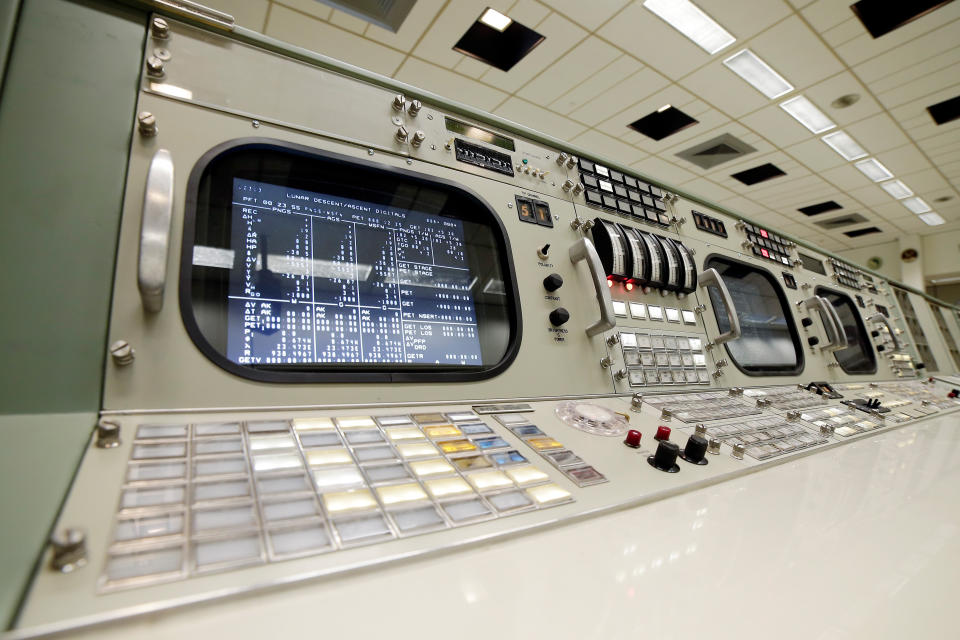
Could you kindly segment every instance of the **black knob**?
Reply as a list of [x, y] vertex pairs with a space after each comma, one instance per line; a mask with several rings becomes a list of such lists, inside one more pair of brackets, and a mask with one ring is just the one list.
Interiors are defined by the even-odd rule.
[[878, 352], [882, 352], [886, 349], [885, 345], [878, 345], [876, 348]]
[[563, 285], [563, 279], [558, 273], [552, 273], [543, 280], [543, 285], [546, 290], [550, 292], [556, 291], [558, 289]]
[[816, 346], [819, 342], [819, 338], [816, 336], [812, 336], [808, 338], [808, 344], [811, 346]]
[[680, 456], [686, 461], [694, 464], [703, 465], [707, 464], [705, 456], [708, 446], [708, 440], [699, 434], [693, 434], [688, 440]]
[[874, 338], [875, 338], [879, 337], [880, 333], [876, 330], [872, 330], [871, 332], [871, 336]]
[[570, 316], [569, 312], [564, 308], [560, 307], [552, 311], [549, 315], [549, 320], [552, 325], [558, 327], [562, 325], [568, 321]]
[[803, 327], [808, 327], [812, 325], [813, 323], [812, 319], [808, 317], [805, 317], [801, 319], [801, 323]]
[[679, 446], [675, 443], [663, 439], [659, 444], [654, 456], [650, 456], [647, 460], [650, 465], [662, 471], [671, 473], [675, 473], [679, 471], [679, 466], [675, 463], [679, 453]]

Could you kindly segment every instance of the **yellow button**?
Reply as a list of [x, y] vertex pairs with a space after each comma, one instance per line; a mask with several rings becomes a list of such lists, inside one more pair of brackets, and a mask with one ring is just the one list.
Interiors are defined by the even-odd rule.
[[293, 420], [293, 426], [296, 431], [333, 430], [335, 428], [333, 422], [330, 418], [321, 417], [319, 418], [302, 418]]
[[569, 492], [555, 484], [546, 484], [527, 489], [526, 492], [538, 505], [547, 505], [567, 500], [572, 496]]
[[431, 460], [426, 460], [413, 462], [409, 465], [411, 469], [418, 477], [422, 477], [452, 473], [454, 470], [452, 466], [443, 459], [438, 458]]
[[527, 440], [527, 443], [534, 448], [538, 450], [545, 450], [550, 449], [561, 448], [564, 446], [554, 439], [547, 437], [540, 437]]
[[446, 422], [446, 418], [440, 413], [421, 413], [412, 415], [413, 420], [419, 424], [441, 423]]
[[459, 470], [468, 470], [485, 468], [493, 466], [484, 456], [470, 456], [468, 457], [457, 458], [451, 461]]
[[350, 417], [340, 417], [336, 418], [337, 423], [341, 429], [366, 428], [375, 427], [376, 423], [368, 416], [352, 416]]
[[473, 493], [470, 487], [465, 481], [458, 477], [447, 478], [431, 480], [425, 483], [430, 494], [437, 498], [445, 497], [467, 493]]
[[335, 448], [333, 449], [326, 449], [310, 450], [306, 452], [306, 458], [309, 465], [314, 466], [322, 466], [344, 464], [352, 463], [353, 461], [348, 451], [342, 448]]
[[389, 439], [393, 441], [413, 440], [424, 439], [424, 435], [418, 428], [412, 427], [392, 427], [385, 430]]
[[467, 440], [462, 439], [460, 440], [445, 441], [439, 443], [440, 448], [446, 453], [456, 453], [469, 451], [473, 451], [477, 449], [476, 445]]
[[416, 482], [407, 484], [388, 486], [377, 489], [377, 492], [381, 500], [384, 505], [389, 505], [426, 499], [427, 495]]
[[322, 498], [328, 513], [333, 514], [349, 511], [355, 511], [372, 509], [377, 507], [377, 503], [369, 490], [365, 489], [360, 490], [340, 492], [324, 494]]
[[550, 477], [544, 472], [531, 465], [524, 465], [507, 469], [506, 472], [518, 485], [526, 485], [547, 480]]
[[435, 447], [429, 443], [425, 442], [417, 443], [402, 444], [397, 447], [399, 452], [403, 458], [415, 458], [433, 456], [438, 453]]
[[489, 471], [471, 474], [467, 476], [468, 481], [479, 491], [514, 486], [510, 479], [503, 473], [499, 471]]
[[462, 432], [456, 427], [452, 425], [440, 425], [436, 426], [425, 427], [424, 432], [431, 438], [438, 438], [456, 436], [462, 435]]

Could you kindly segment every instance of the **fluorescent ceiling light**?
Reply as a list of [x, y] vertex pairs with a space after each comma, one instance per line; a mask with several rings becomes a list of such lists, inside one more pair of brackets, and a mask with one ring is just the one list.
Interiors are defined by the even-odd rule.
[[491, 8], [487, 8], [481, 17], [479, 21], [502, 33], [513, 21], [511, 18]]
[[800, 95], [784, 102], [780, 104], [783, 109], [812, 132], [818, 134], [831, 129], [837, 126], [809, 100], [804, 96]]
[[699, 8], [687, 0], [645, 0], [644, 6], [698, 45], [711, 55], [715, 54], [735, 42], [736, 38], [728, 32]]
[[921, 214], [929, 212], [933, 209], [928, 204], [919, 197], [912, 197], [901, 201], [903, 202], [901, 203], [912, 212], [916, 214]]
[[913, 195], [912, 190], [899, 180], [895, 180], [886, 182], [881, 185], [891, 196], [897, 199], [901, 199], [909, 197]]
[[774, 99], [792, 91], [794, 87], [763, 61], [748, 49], [744, 49], [723, 61], [725, 65], [769, 98]]
[[838, 131], [823, 137], [822, 140], [848, 161], [855, 160], [864, 157], [868, 154], [853, 138], [843, 131]]
[[672, 105], [668, 104], [664, 105], [658, 109], [657, 110], [658, 114], [666, 111], [670, 109]]
[[874, 158], [870, 158], [856, 163], [855, 166], [863, 173], [874, 182], [878, 182], [892, 178], [893, 175], [887, 168]]
[[945, 224], [946, 221], [938, 214], [934, 212], [922, 214], [918, 216], [922, 221], [928, 225], [934, 226]]

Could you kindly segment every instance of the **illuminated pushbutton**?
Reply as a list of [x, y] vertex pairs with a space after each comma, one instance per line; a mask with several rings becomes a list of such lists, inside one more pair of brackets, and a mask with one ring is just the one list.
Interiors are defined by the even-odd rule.
[[662, 425], [658, 427], [654, 438], [659, 441], [666, 441], [670, 439], [671, 429], [668, 427]]
[[626, 446], [633, 448], [639, 448], [642, 435], [640, 431], [636, 430], [629, 430], [624, 441], [623, 441]]

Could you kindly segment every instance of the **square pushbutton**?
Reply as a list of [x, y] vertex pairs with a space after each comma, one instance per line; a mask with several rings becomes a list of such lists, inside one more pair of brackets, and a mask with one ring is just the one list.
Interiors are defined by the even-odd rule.
[[535, 212], [533, 203], [529, 200], [517, 196], [515, 199], [516, 200], [518, 216], [521, 221], [537, 224], [537, 217]]

